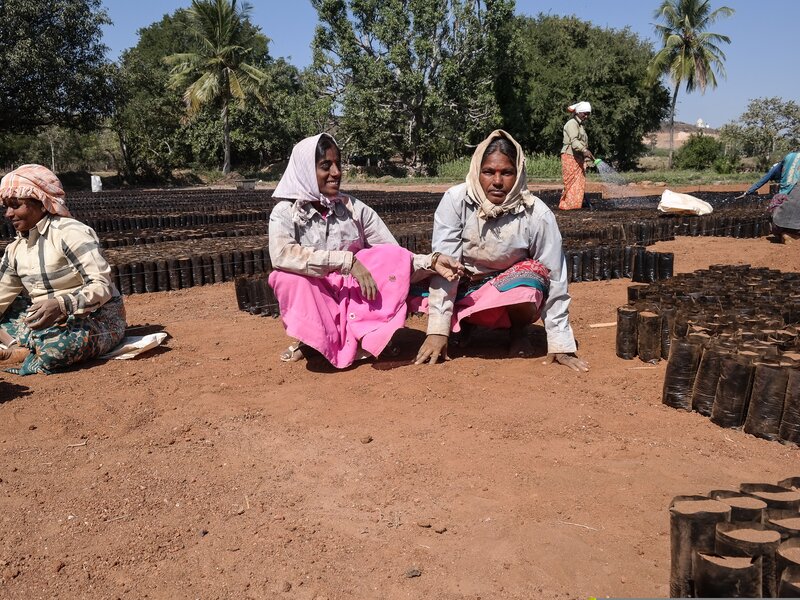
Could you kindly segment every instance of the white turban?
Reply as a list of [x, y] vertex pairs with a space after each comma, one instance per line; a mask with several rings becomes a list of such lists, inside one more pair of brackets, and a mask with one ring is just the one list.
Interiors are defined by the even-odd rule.
[[591, 113], [591, 106], [589, 102], [585, 101], [580, 101], [568, 107], [568, 111], [574, 113]]

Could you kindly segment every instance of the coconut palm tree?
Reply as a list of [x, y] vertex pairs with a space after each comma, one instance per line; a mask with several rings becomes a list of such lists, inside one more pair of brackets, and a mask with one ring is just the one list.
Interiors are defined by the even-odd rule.
[[656, 32], [663, 42], [663, 47], [655, 55], [650, 64], [651, 83], [655, 81], [662, 75], [666, 74], [674, 86], [670, 112], [670, 139], [669, 168], [673, 168], [674, 120], [677, 97], [680, 86], [684, 82], [688, 94], [698, 88], [704, 93], [707, 86], [714, 88], [718, 85], [715, 72], [724, 78], [725, 74], [724, 65], [725, 55], [719, 45], [730, 43], [730, 37], [706, 31], [718, 18], [732, 15], [735, 11], [725, 5], [712, 11], [709, 0], [663, 0], [653, 16], [662, 22], [654, 24]]
[[194, 116], [206, 105], [221, 105], [224, 153], [223, 173], [228, 174], [231, 168], [229, 106], [235, 100], [243, 104], [252, 96], [260, 97], [258, 90], [267, 77], [266, 73], [245, 61], [253, 48], [252, 42], [257, 32], [255, 28], [246, 26], [251, 7], [246, 1], [237, 6], [237, 0], [193, 0], [189, 11], [191, 28], [198, 42], [198, 50], [194, 52], [174, 54], [164, 58], [165, 63], [172, 67], [170, 74], [170, 88], [183, 90], [183, 97], [189, 118]]

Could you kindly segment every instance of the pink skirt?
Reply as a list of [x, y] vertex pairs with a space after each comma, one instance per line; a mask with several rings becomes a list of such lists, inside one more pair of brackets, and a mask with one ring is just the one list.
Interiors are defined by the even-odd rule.
[[406, 299], [408, 294], [411, 274], [412, 254], [401, 246], [381, 245], [357, 252], [357, 258], [371, 273], [379, 290], [375, 300], [366, 301], [357, 282], [351, 275], [344, 276], [339, 273], [331, 273], [323, 277], [314, 277], [277, 270], [270, 272], [269, 280], [280, 306], [281, 317], [288, 335], [299, 340], [318, 351], [337, 368], [346, 368], [353, 363], [360, 347], [376, 357], [381, 353], [397, 330], [404, 326], [407, 313]]
[[[505, 272], [486, 282], [476, 290], [455, 301], [451, 325], [451, 332], [458, 332], [461, 328], [460, 322], [465, 320], [473, 324], [493, 329], [500, 329], [509, 328], [511, 324], [508, 314], [508, 307], [519, 304], [528, 303], [535, 305], [534, 323], [539, 318], [546, 296], [542, 290], [528, 285], [521, 285], [500, 291], [495, 285], [497, 278], [510, 274], [520, 266], [526, 263], [536, 263], [536, 270], [541, 272], [541, 268], [549, 275], [548, 271], [536, 261], [524, 261], [511, 267]], [[428, 313], [428, 298], [414, 297], [409, 300], [410, 311]]]

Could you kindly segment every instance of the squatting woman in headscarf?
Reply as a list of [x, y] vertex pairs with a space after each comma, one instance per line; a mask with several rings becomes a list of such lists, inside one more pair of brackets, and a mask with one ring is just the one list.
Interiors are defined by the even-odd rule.
[[575, 355], [576, 345], [568, 315], [570, 300], [567, 287], [567, 272], [560, 233], [554, 215], [546, 205], [527, 190], [524, 153], [518, 143], [505, 131], [495, 130], [475, 149], [465, 183], [450, 188], [444, 195], [435, 213], [432, 245], [434, 250], [451, 256], [463, 263], [466, 274], [460, 281], [448, 281], [440, 277], [432, 277], [429, 290], [427, 336], [417, 356], [417, 364], [447, 358], [448, 339], [451, 332], [458, 332], [466, 323], [493, 328], [508, 328], [510, 335], [509, 353], [513, 356], [530, 356], [534, 353], [525, 328], [542, 316], [547, 336], [548, 352], [547, 363], [558, 362], [578, 371], [588, 371], [588, 364]]
[[782, 243], [786, 237], [794, 239], [800, 238], [800, 186], [797, 185], [800, 180], [800, 152], [794, 151], [789, 153], [779, 162], [774, 164], [770, 170], [755, 184], [739, 197], [754, 193], [763, 185], [771, 180], [779, 180], [779, 190], [771, 200], [767, 210], [771, 213], [772, 227], [775, 242]]
[[269, 251], [274, 270], [268, 278], [279, 302], [282, 319], [288, 335], [296, 339], [281, 355], [282, 361], [293, 362], [304, 358], [304, 347], [309, 346], [320, 352], [337, 368], [347, 367], [356, 360], [380, 354], [396, 331], [404, 325], [407, 313], [406, 301], [411, 283], [438, 273], [446, 278], [455, 279], [462, 273], [461, 266], [449, 257], [436, 253], [429, 255], [415, 255], [400, 246], [376, 212], [355, 198], [340, 192], [341, 174], [340, 149], [333, 138], [326, 133], [303, 139], [294, 147], [286, 170], [272, 196], [279, 200], [271, 212], [269, 227]]
[[0, 308], [2, 333], [0, 339], [9, 349], [0, 351], [0, 359], [7, 364], [22, 363], [20, 367], [6, 369], [17, 374], [47, 373], [94, 358], [111, 350], [123, 339], [126, 326], [123, 302], [110, 277], [110, 267], [100, 252], [98, 237], [93, 229], [71, 217], [64, 200], [64, 190], [57, 176], [44, 166], [28, 164], [8, 173], [0, 182], [0, 200], [17, 233], [16, 239], [7, 246], [0, 265]]
[[563, 190], [558, 209], [565, 210], [580, 209], [584, 203], [586, 160], [594, 160], [594, 156], [588, 148], [588, 138], [584, 125], [589, 118], [591, 111], [591, 106], [589, 102], [582, 101], [568, 107], [567, 111], [573, 114], [564, 126], [561, 154], [563, 185]]

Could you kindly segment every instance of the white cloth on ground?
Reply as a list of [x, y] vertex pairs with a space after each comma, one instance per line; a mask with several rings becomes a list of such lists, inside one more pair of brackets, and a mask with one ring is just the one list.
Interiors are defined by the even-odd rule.
[[99, 357], [102, 359], [112, 359], [124, 360], [133, 358], [141, 354], [162, 344], [168, 335], [165, 331], [139, 336], [126, 336], [118, 346], [108, 353]]
[[691, 214], [701, 216], [713, 213], [713, 208], [709, 203], [688, 194], [672, 192], [671, 190], [664, 190], [657, 208], [659, 212], [671, 214]]

